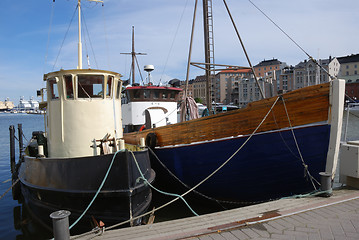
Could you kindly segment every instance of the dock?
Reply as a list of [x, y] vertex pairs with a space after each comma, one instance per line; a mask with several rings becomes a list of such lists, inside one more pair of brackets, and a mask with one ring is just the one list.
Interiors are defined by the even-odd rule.
[[83, 240], [88, 239], [119, 239], [124, 240], [128, 239], [149, 240], [185, 239], [202, 240], [208, 240], [267, 239], [324, 239], [359, 239], [359, 190], [349, 189], [339, 189], [334, 191], [331, 197], [318, 197], [290, 198], [277, 200], [255, 205], [198, 216], [134, 227], [105, 231], [99, 235], [75, 236], [70, 239], [79, 239]]

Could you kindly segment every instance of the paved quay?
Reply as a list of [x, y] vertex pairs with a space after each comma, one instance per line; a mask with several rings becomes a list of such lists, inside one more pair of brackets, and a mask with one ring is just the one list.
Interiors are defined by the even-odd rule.
[[221, 240], [254, 239], [260, 240], [265, 239], [320, 239], [318, 240], [331, 239], [350, 240], [359, 239], [359, 190], [354, 190], [343, 189], [339, 190], [334, 190], [332, 196], [328, 198], [318, 197], [313, 197], [290, 199], [282, 199], [270, 202], [194, 217], [187, 218], [141, 226], [106, 231], [100, 235], [90, 235], [75, 239], [119, 239], [123, 240], [130, 239], [148, 240], [153, 239], [159, 240], [176, 239], [211, 240]]

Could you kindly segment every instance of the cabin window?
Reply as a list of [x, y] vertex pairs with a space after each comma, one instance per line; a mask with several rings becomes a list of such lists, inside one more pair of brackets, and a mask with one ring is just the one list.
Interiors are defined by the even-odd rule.
[[176, 94], [174, 93], [176, 92], [172, 91], [170, 93], [170, 97], [171, 99], [175, 99]]
[[135, 99], [139, 99], [141, 96], [141, 90], [136, 89], [136, 90], [133, 91], [133, 98]]
[[74, 99], [73, 88], [72, 76], [70, 75], [66, 75], [64, 76], [65, 86], [65, 91], [66, 89], [65, 95], [67, 99]]
[[111, 97], [112, 88], [113, 76], [108, 76], [108, 78], [106, 86], [106, 97], [109, 98]]
[[50, 91], [51, 97], [51, 99], [59, 99], [59, 95], [57, 82], [56, 79], [51, 79], [47, 82], [49, 82]]
[[160, 95], [162, 95], [162, 99], [167, 99], [167, 97], [168, 97], [166, 92], [164, 92]]
[[161, 92], [157, 90], [153, 90], [153, 98], [155, 99], [159, 99], [160, 93]]
[[81, 98], [102, 98], [103, 96], [103, 90], [104, 76], [102, 75], [78, 75], [78, 97]]
[[121, 82], [119, 81], [117, 81], [116, 97], [118, 100], [121, 96]]
[[144, 90], [143, 93], [144, 93], [144, 97], [145, 99], [150, 98], [150, 95], [151, 91], [149, 90]]

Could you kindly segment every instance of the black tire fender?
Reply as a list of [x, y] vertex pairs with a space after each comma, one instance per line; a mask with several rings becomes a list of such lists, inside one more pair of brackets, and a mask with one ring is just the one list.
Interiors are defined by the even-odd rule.
[[145, 142], [146, 146], [152, 149], [154, 149], [157, 144], [157, 135], [154, 133], [151, 133], [147, 134], [147, 135], [145, 139]]

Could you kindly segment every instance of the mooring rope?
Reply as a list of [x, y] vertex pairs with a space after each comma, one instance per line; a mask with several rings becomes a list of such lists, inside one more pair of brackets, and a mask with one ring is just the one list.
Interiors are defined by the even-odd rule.
[[[254, 135], [260, 127], [264, 122], [280, 98], [281, 97], [277, 97], [273, 104], [265, 116], [259, 124], [246, 140], [232, 155], [231, 157], [230, 157], [214, 171], [204, 179], [196, 185], [181, 195], [179, 196], [183, 197], [189, 193], [193, 191], [198, 187], [205, 182], [217, 172], [222, 168], [239, 152]], [[134, 218], [132, 220], [136, 220], [137, 219], [153, 213], [153, 211], [157, 211], [171, 204], [179, 199], [179, 197], [176, 198], [157, 208]], [[130, 222], [131, 220], [128, 220], [123, 222], [110, 226], [105, 229], [112, 229]]]
[[132, 155], [138, 170], [140, 174], [142, 179], [152, 188], [158, 192], [162, 194], [170, 196], [179, 197], [186, 205], [189, 209], [195, 216], [199, 216], [191, 207], [187, 202], [181, 195], [173, 193], [166, 192], [158, 189], [151, 184], [144, 176], [140, 168], [136, 158], [133, 152], [131, 150], [130, 152]]
[[88, 205], [86, 209], [84, 211], [79, 217], [69, 228], [70, 229], [76, 225], [82, 218], [86, 213], [93, 203], [97, 197], [101, 190], [105, 182], [106, 181], [113, 164], [117, 154], [124, 151], [125, 150], [121, 149], [117, 151], [116, 152], [113, 157], [108, 169], [105, 175], [103, 180], [100, 185], [96, 193], [91, 201]]
[[[196, 190], [193, 190], [194, 193], [198, 195], [211, 201], [215, 202], [221, 207], [224, 209], [228, 209], [221, 204], [241, 205], [250, 205], [257, 204], [265, 202], [268, 202], [266, 201], [268, 200], [256, 201], [234, 201], [220, 200], [206, 195]], [[165, 166], [165, 165], [154, 152], [150, 147], [149, 149], [151, 153], [166, 171], [177, 181], [186, 188], [189, 189], [191, 189], [192, 188], [178, 178], [172, 171]], [[270, 199], [267, 201], [270, 201], [274, 199]]]
[[293, 138], [298, 152], [303, 165], [304, 169], [308, 175], [315, 190], [317, 190], [317, 189], [313, 181], [313, 178], [317, 183], [319, 186], [320, 184], [311, 174], [308, 168], [308, 166], [305, 162], [304, 160], [300, 149], [294, 132], [291, 122], [286, 106], [285, 101], [283, 97], [281, 97], [283, 104], [288, 120], [288, 121]]
[[[208, 176], [196, 185], [178, 197], [168, 202], [153, 210], [147, 212], [138, 216], [119, 223], [108, 227], [105, 229], [109, 230], [120, 226], [129, 223], [134, 220], [138, 219], [153, 213], [155, 211], [157, 211], [171, 204], [176, 201], [182, 197], [195, 190], [195, 189], [206, 181], [222, 168], [239, 152], [254, 135], [260, 127], [264, 122], [280, 98], [279, 96], [278, 96], [267, 113], [259, 124], [246, 140], [229, 158], [214, 171]], [[82, 236], [89, 235], [93, 233], [93, 229], [92, 231], [82, 234]], [[97, 234], [94, 237], [98, 236], [104, 232], [103, 230], [100, 234], [95, 233]], [[71, 239], [76, 239], [77, 237], [73, 238]]]
[[14, 186], [18, 183], [19, 179], [19, 177], [12, 185], [10, 188], [8, 188], [0, 198], [0, 201]]

